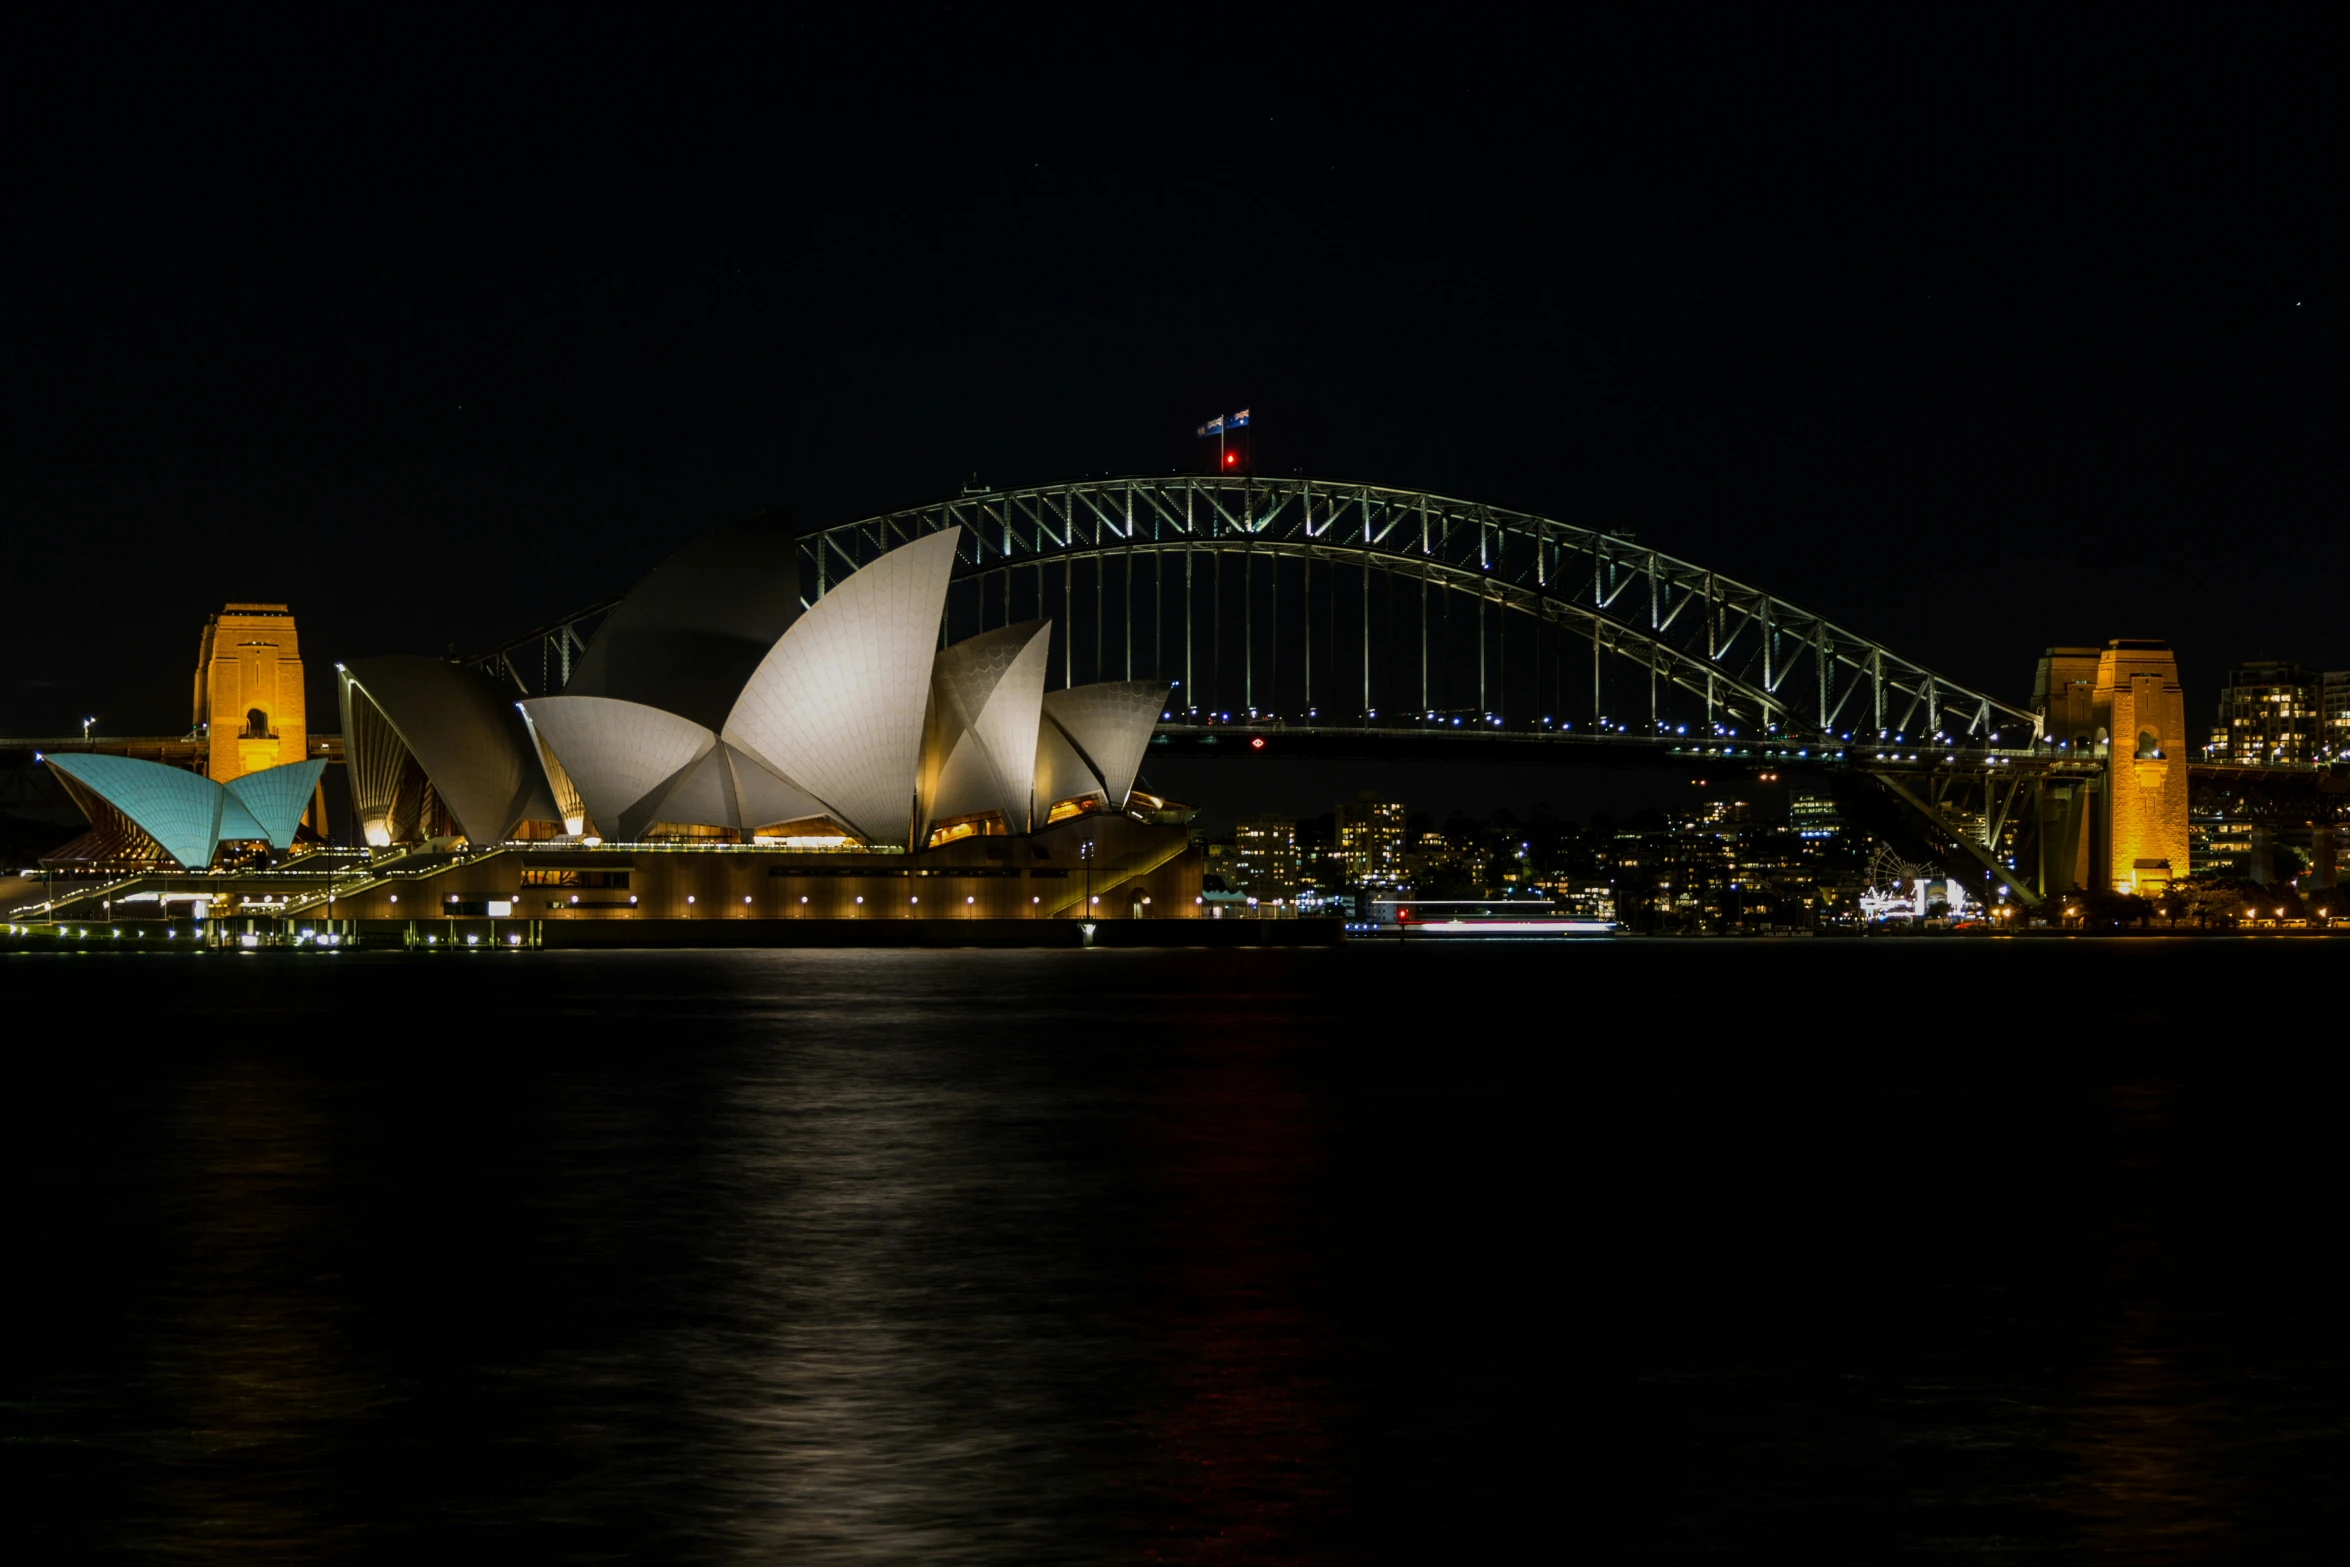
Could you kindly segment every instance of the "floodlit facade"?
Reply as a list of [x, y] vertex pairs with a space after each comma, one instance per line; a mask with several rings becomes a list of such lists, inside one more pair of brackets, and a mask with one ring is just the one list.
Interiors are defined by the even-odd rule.
[[79, 753], [50, 755], [44, 759], [91, 822], [100, 844], [90, 858], [128, 862], [168, 858], [190, 871], [208, 868], [223, 842], [264, 843], [280, 851], [289, 850], [326, 764], [319, 758], [249, 772], [222, 784], [186, 769], [121, 756]]
[[1169, 688], [1147, 680], [1044, 690], [1052, 623], [1038, 619], [939, 646], [960, 530], [926, 535], [883, 555], [802, 607], [791, 540], [779, 518], [758, 518], [692, 542], [662, 563], [608, 615], [561, 693], [516, 702], [482, 673], [434, 658], [367, 659], [341, 669], [347, 753], [357, 817], [371, 845], [459, 835], [470, 841], [726, 842], [919, 850], [964, 837], [1029, 833], [1077, 813], [1125, 810]]
[[723, 727], [748, 678], [801, 613], [796, 551], [787, 519], [769, 513], [711, 531], [684, 546], [652, 571], [606, 618], [562, 688], [566, 695], [610, 698], [662, 709], [714, 731]]
[[2094, 699], [2113, 748], [2109, 779], [2108, 886], [2121, 892], [2154, 893], [2187, 876], [2190, 865], [2188, 743], [2184, 696], [2175, 656], [2164, 642], [2146, 639], [2115, 639], [2102, 651]]
[[308, 759], [304, 675], [294, 617], [285, 604], [232, 603], [208, 619], [202, 633], [194, 686], [192, 730], [206, 741], [206, 775], [218, 782]]
[[2043, 720], [2043, 731], [2049, 739], [2076, 752], [2090, 752], [2099, 740], [2095, 697], [2102, 649], [2092, 647], [2050, 647], [2040, 658], [2035, 671], [2033, 709]]
[[552, 828], [559, 814], [545, 773], [534, 756], [527, 729], [497, 686], [478, 673], [440, 659], [417, 655], [389, 655], [338, 666], [346, 761], [357, 821], [366, 843], [378, 847], [416, 839], [461, 836], [477, 844], [507, 841], [533, 821]]
[[1070, 687], [1045, 695], [1042, 710], [1052, 743], [1041, 747], [1037, 767], [1040, 786], [1045, 784], [1049, 748], [1051, 783], [1038, 791], [1043, 816], [1071, 801], [1092, 800], [1102, 809], [1124, 810], [1171, 687], [1160, 681], [1119, 681]]
[[825, 815], [823, 803], [693, 720], [643, 704], [569, 694], [525, 701], [521, 706], [540, 748], [576, 789], [583, 813], [579, 826], [566, 822], [567, 832], [582, 833], [590, 821], [620, 840], [640, 841], [668, 828], [751, 829]]
[[1041, 726], [1051, 622], [1037, 619], [980, 634], [939, 652], [934, 666], [923, 752], [920, 836], [925, 843], [989, 831], [1024, 833], [1032, 830], [1032, 787]]
[[866, 842], [905, 845], [916, 814], [916, 784], [934, 655], [960, 529], [948, 529], [894, 549], [850, 576], [802, 614], [771, 648], [736, 699], [722, 737], [822, 801], [832, 820]]

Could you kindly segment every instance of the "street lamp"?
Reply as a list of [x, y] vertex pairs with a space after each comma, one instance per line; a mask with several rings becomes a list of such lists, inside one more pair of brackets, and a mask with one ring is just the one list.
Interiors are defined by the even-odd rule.
[[1078, 848], [1085, 875], [1085, 902], [1081, 910], [1081, 917], [1089, 916], [1092, 905], [1090, 869], [1095, 847], [1094, 842], [1089, 839], [1082, 842]]
[[82, 737], [86, 745], [90, 738], [90, 731], [96, 721], [94, 717], [85, 717], [82, 721]]

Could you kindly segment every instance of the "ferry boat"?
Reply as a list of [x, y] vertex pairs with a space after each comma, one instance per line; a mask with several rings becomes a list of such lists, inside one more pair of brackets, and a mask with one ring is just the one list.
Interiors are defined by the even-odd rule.
[[1392, 929], [1401, 937], [1485, 938], [1489, 939], [1594, 936], [1611, 935], [1616, 928], [1614, 922], [1573, 916], [1547, 900], [1516, 898], [1472, 900], [1402, 900], [1374, 905], [1379, 930]]

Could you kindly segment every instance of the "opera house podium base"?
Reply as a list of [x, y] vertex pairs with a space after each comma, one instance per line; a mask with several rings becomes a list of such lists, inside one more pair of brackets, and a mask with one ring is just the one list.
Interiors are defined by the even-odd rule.
[[1339, 940], [1338, 921], [1212, 921], [1202, 917], [1201, 860], [1186, 826], [1097, 812], [1031, 834], [968, 836], [913, 854], [724, 843], [439, 845], [393, 854], [338, 851], [296, 857], [273, 869], [202, 873], [170, 869], [92, 885], [10, 913], [10, 944], [96, 941], [184, 951], [220, 948], [471, 950], [752, 946], [1295, 945]]
[[1002, 948], [1289, 947], [1334, 945], [1344, 940], [1343, 921], [1336, 919], [1234, 920], [1189, 919], [1081, 921], [1062, 919], [853, 920], [847, 919], [712, 922], [650, 921], [631, 924], [579, 922], [541, 927], [538, 944], [549, 950], [695, 948]]
[[822, 920], [865, 923], [1060, 919], [1148, 919], [1195, 916], [1200, 912], [1200, 860], [1185, 828], [1100, 812], [1027, 835], [969, 836], [918, 853], [831, 851], [748, 844], [515, 844], [494, 853], [458, 856], [403, 872], [403, 861], [390, 861], [368, 885], [338, 891], [336, 916], [364, 921], [531, 920], [550, 926], [759, 923]]

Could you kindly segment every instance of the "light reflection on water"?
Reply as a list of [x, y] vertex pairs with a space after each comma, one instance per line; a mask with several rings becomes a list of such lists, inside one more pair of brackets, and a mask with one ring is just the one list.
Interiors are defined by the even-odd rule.
[[2104, 1096], [2110, 1142], [2101, 1309], [2061, 1441], [2080, 1477], [2065, 1504], [2084, 1519], [2084, 1544], [2148, 1564], [2212, 1559], [2229, 1551], [2228, 1525], [2240, 1506], [2216, 1462], [2230, 1444], [2232, 1413], [2225, 1388], [2213, 1385], [2198, 1367], [2175, 1287], [2182, 1240], [2164, 1186], [2183, 1177], [2173, 1166], [2185, 1085], [2167, 1081], [2122, 1080], [2109, 1085]]
[[34, 1555], [403, 1560], [460, 1547], [545, 1560], [1271, 1561], [1740, 1554], [1797, 1544], [1824, 1555], [2100, 1553], [2155, 1562], [2288, 1554], [2340, 1530], [2346, 1358], [2331, 1308], [2345, 1272], [2321, 1085], [2195, 1053], [2196, 1018], [2169, 1014], [2135, 1044], [1924, 1031], [1893, 1051], [1869, 1020], [1920, 1007], [2107, 974], [2117, 994], [2277, 985], [2295, 953], [2238, 946], [1750, 943], [1316, 952], [534, 954], [488, 960], [10, 963], [3, 976], [20, 1017], [84, 1018], [95, 975], [138, 1020], [11, 1063], [5, 1102], [28, 1290], [12, 1298], [5, 1463]]

